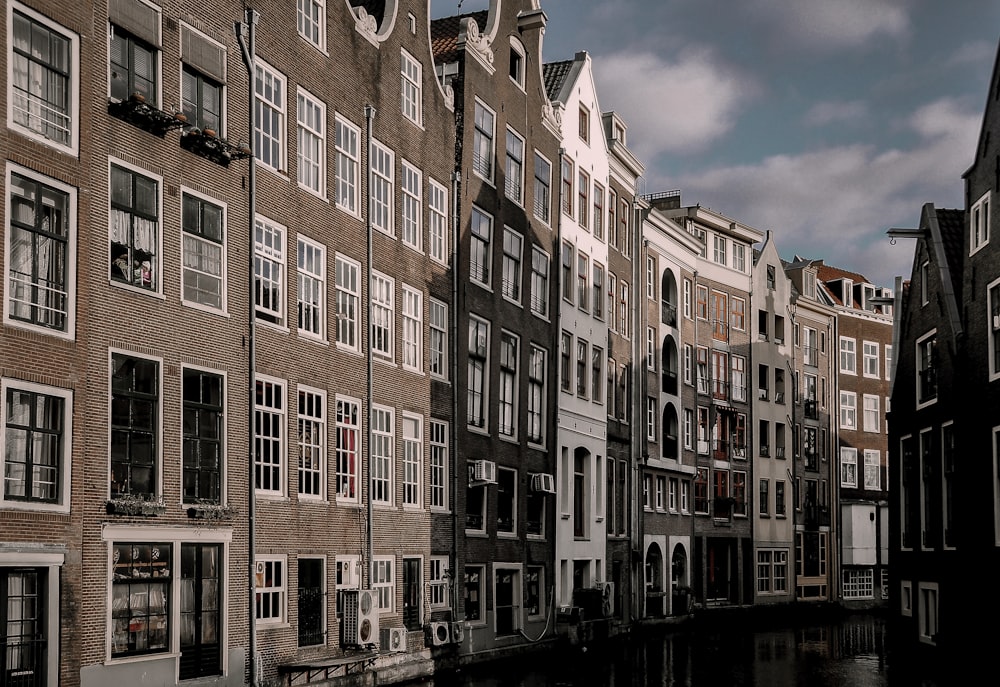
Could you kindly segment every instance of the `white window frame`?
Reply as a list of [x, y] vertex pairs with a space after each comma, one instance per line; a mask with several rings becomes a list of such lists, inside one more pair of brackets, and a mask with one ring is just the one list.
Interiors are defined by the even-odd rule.
[[[550, 256], [538, 246], [532, 245], [532, 271], [530, 289], [530, 309], [533, 314], [544, 319], [548, 319], [549, 297]], [[544, 267], [544, 271], [540, 268]]]
[[360, 196], [360, 144], [361, 136], [360, 129], [348, 120], [338, 113], [335, 117], [336, 184], [336, 207], [360, 219], [361, 215]]
[[[338, 502], [359, 503], [361, 488], [361, 463], [363, 458], [362, 413], [362, 404], [359, 399], [337, 395], [333, 406], [336, 436], [334, 441], [335, 461], [334, 469], [336, 497]], [[354, 446], [352, 451], [349, 447], [341, 447], [340, 442], [342, 437], [351, 437]], [[342, 489], [342, 483], [352, 484], [354, 488], [354, 496]], [[342, 458], [346, 459], [347, 465], [353, 464], [353, 472], [342, 470]], [[354, 422], [344, 420], [350, 420], [353, 415]]]
[[494, 219], [492, 215], [474, 205], [472, 211], [472, 221], [470, 229], [470, 282], [491, 289], [493, 232]]
[[400, 49], [401, 94], [401, 110], [403, 117], [422, 129], [423, 116], [422, 105], [422, 64], [404, 49]]
[[[181, 301], [184, 305], [213, 312], [225, 313], [227, 309], [227, 237], [227, 220], [228, 206], [225, 202], [182, 186], [181, 191], [182, 216], [180, 238], [181, 275], [180, 284]], [[189, 240], [210, 246], [213, 244], [219, 246], [218, 271], [218, 291], [219, 307], [196, 300], [186, 298], [186, 279], [189, 275], [206, 277], [210, 279], [216, 276], [199, 266], [205, 264], [204, 254], [195, 254], [193, 264], [188, 264], [188, 254], [186, 246]], [[220, 210], [221, 238], [219, 242], [189, 231], [183, 220], [185, 196], [189, 196], [198, 202], [214, 206]]]
[[[156, 262], [150, 266], [150, 278], [151, 284], [148, 288], [141, 285], [136, 285], [133, 280], [125, 281], [110, 276], [110, 265], [109, 270], [110, 283], [115, 286], [143, 293], [163, 294], [163, 273], [164, 269], [163, 240], [164, 226], [163, 177], [116, 158], [109, 158], [108, 178], [109, 184], [108, 202], [109, 212], [109, 235], [108, 254], [112, 255], [112, 244], [116, 233], [114, 210], [112, 203], [113, 168], [118, 167], [131, 174], [140, 176], [156, 184], [157, 189], [155, 239], [153, 247], [154, 251], [151, 262]], [[130, 237], [125, 240], [132, 241], [134, 237]], [[135, 210], [134, 203], [129, 209]]]
[[422, 243], [422, 215], [423, 211], [422, 202], [422, 172], [404, 159], [401, 163], [400, 187], [401, 191], [401, 239], [402, 243], [418, 252], [422, 253], [423, 249]]
[[[273, 387], [274, 397], [280, 399], [280, 405], [268, 405], [257, 400], [261, 394], [255, 394], [255, 412], [254, 427], [263, 426], [263, 422], [257, 421], [257, 414], [266, 414], [275, 418], [274, 424], [278, 431], [278, 437], [267, 436], [267, 439], [277, 442], [278, 475], [276, 479], [278, 483], [277, 488], [263, 488], [256, 486], [256, 477], [254, 477], [255, 491], [257, 495], [269, 497], [282, 497], [286, 494], [288, 459], [287, 442], [287, 385], [285, 380], [260, 374], [255, 374], [255, 389], [257, 383]], [[259, 456], [259, 448], [255, 446], [254, 457], [255, 473], [258, 466], [262, 472], [271, 464], [262, 463]], [[259, 444], [264, 437], [257, 435], [255, 429], [255, 445]]]
[[881, 454], [879, 450], [873, 449], [864, 449], [863, 455], [864, 465], [864, 471], [863, 475], [864, 483], [864, 489], [869, 490], [881, 490]]
[[[533, 215], [546, 225], [550, 225], [552, 192], [552, 162], [535, 149], [533, 196]], [[539, 175], [540, 170], [545, 174], [545, 178]]]
[[[5, 180], [7, 192], [4, 200], [7, 216], [4, 234], [4, 285], [3, 320], [5, 324], [68, 340], [75, 340], [76, 306], [76, 276], [78, 228], [77, 223], [77, 189], [23, 167], [7, 162]], [[45, 186], [67, 195], [67, 234], [64, 260], [65, 302], [64, 312], [65, 324], [63, 328], [52, 328], [12, 317], [11, 300], [16, 297], [17, 289], [11, 288], [14, 278], [12, 269], [13, 255], [11, 221], [14, 215], [12, 200], [12, 174], [16, 174], [34, 183]], [[157, 250], [159, 255], [162, 221], [157, 221]], [[160, 190], [162, 184], [157, 176], [158, 197], [158, 214], [162, 209]], [[38, 255], [34, 251], [31, 256], [33, 265], [37, 260]], [[33, 290], [29, 279], [25, 289], [29, 292]], [[27, 300], [34, 304], [38, 300], [29, 296]], [[36, 203], [43, 203], [43, 199], [36, 199]], [[160, 282], [158, 278], [157, 289]]]
[[[79, 152], [80, 88], [80, 38], [77, 34], [54, 22], [41, 14], [18, 2], [12, 2], [7, 4], [7, 60], [8, 68], [7, 91], [7, 124], [9, 128], [41, 143], [76, 157]], [[38, 24], [67, 41], [67, 56], [69, 63], [69, 70], [66, 76], [68, 98], [66, 113], [58, 113], [69, 121], [64, 127], [67, 131], [68, 143], [63, 143], [49, 138], [34, 128], [17, 122], [15, 114], [17, 110], [15, 106], [18, 98], [15, 92], [14, 57], [14, 20], [13, 15], [15, 11], [32, 22]], [[33, 106], [29, 101], [28, 110], [31, 119], [38, 118], [37, 114], [32, 113]], [[40, 108], [44, 103], [35, 103], [35, 108]]]
[[[527, 426], [526, 431], [529, 444], [536, 445], [544, 445], [546, 433], [546, 416], [547, 400], [546, 396], [547, 384], [547, 350], [535, 344], [531, 344], [529, 356], [528, 370]], [[536, 434], [533, 424], [534, 415], [538, 417], [538, 426]]]
[[520, 233], [505, 225], [503, 229], [502, 261], [501, 272], [501, 294], [507, 300], [520, 305], [522, 296], [524, 239]]
[[512, 36], [510, 39], [510, 62], [508, 65], [508, 77], [523, 91], [525, 88], [525, 67], [526, 63], [524, 46]]
[[858, 448], [848, 447], [840, 447], [840, 479], [841, 487], [848, 488], [858, 488], [857, 460]]
[[297, 0], [297, 30], [299, 35], [308, 43], [321, 52], [326, 53], [326, 0]]
[[[518, 407], [520, 367], [521, 341], [519, 336], [502, 328], [500, 338], [497, 413], [499, 435], [508, 439], [515, 440], [518, 434]], [[511, 357], [506, 359], [505, 348], [513, 348]], [[505, 408], [509, 413], [509, 417], [505, 417]]]
[[841, 336], [839, 342], [839, 369], [842, 374], [856, 375], [856, 365], [857, 361], [856, 352], [856, 339], [849, 337]]
[[[259, 618], [255, 609], [255, 620], [256, 626], [280, 625], [285, 623], [287, 618], [288, 594], [288, 574], [287, 555], [260, 555], [254, 554], [255, 568], [255, 595], [274, 594], [278, 595], [280, 610], [278, 616], [273, 617]], [[275, 567], [280, 566], [280, 574], [281, 584], [267, 586], [263, 584], [267, 578], [267, 566]], [[271, 574], [272, 580], [276, 577], [273, 570]], [[177, 555], [181, 553], [178, 548]]]
[[337, 252], [335, 259], [335, 286], [337, 297], [336, 308], [337, 327], [336, 334], [336, 342], [338, 348], [355, 352], [360, 351], [361, 343], [361, 321], [360, 306], [362, 271], [360, 263]]
[[423, 293], [403, 283], [402, 288], [402, 362], [403, 368], [422, 374], [423, 370]]
[[847, 430], [857, 430], [857, 407], [856, 403], [857, 397], [856, 392], [840, 390], [840, 428]]
[[[316, 500], [325, 501], [327, 492], [326, 478], [327, 472], [327, 395], [325, 390], [298, 384], [297, 391], [297, 441], [299, 458], [297, 467], [298, 477], [298, 487], [297, 492], [299, 500]], [[303, 476], [311, 473], [318, 476], [318, 493], [303, 492]], [[305, 467], [305, 459], [307, 452], [313, 453], [317, 459], [311, 467]], [[312, 402], [303, 410], [303, 396], [311, 398]], [[307, 432], [303, 430], [311, 426], [313, 431]]]
[[395, 288], [395, 280], [384, 274], [372, 271], [370, 279], [371, 319], [370, 346], [373, 354], [382, 359], [390, 361], [394, 360]]
[[423, 508], [423, 417], [413, 413], [401, 412], [402, 466], [402, 503], [405, 508]]
[[[258, 320], [269, 322], [268, 315], [273, 319], [273, 324], [281, 327], [285, 327], [286, 273], [286, 252], [287, 227], [258, 214], [255, 219], [255, 280], [269, 284], [274, 295], [272, 307], [262, 306], [257, 300], [260, 289], [255, 285], [255, 308]], [[261, 269], [266, 264], [271, 266], [266, 279], [261, 273]]]
[[[989, 370], [989, 381], [1000, 379], [1000, 277], [987, 285], [985, 291], [987, 298], [986, 327], [988, 334], [987, 354]], [[890, 347], [886, 346], [888, 357], [890, 354]]]
[[744, 244], [733, 241], [732, 248], [732, 268], [742, 273], [746, 273], [746, 247]]
[[[489, 426], [489, 394], [491, 321], [473, 315], [469, 316], [470, 329], [466, 342], [466, 346], [470, 346], [473, 333], [472, 328], [474, 326], [478, 338], [480, 328], [485, 338], [484, 346], [485, 350], [483, 357], [468, 355], [469, 367], [466, 377], [466, 384], [468, 395], [466, 413], [466, 420], [469, 428], [474, 431], [481, 432], [488, 432]], [[478, 380], [478, 393], [471, 377], [474, 363], [478, 366], [481, 362], [482, 367], [481, 374]], [[476, 415], [473, 414], [472, 401], [476, 398], [480, 399], [481, 409], [476, 409]], [[481, 420], [479, 424], [470, 421], [474, 419]], [[477, 338], [477, 351], [480, 343]]]
[[377, 594], [379, 606], [379, 614], [390, 614], [395, 612], [395, 558], [391, 556], [376, 556], [372, 559], [371, 582], [372, 589]]
[[863, 402], [863, 431], [870, 432], [879, 433], [881, 428], [880, 398], [878, 395], [864, 394], [862, 398]]
[[448, 192], [447, 188], [432, 178], [428, 177], [427, 191], [428, 223], [428, 253], [431, 259], [442, 264], [447, 264], [449, 253]]
[[370, 449], [372, 473], [369, 477], [371, 483], [370, 496], [372, 503], [390, 506], [394, 504], [395, 438], [395, 409], [389, 406], [371, 405], [371, 444]]
[[[938, 344], [936, 340], [937, 329], [936, 328], [927, 332], [918, 338], [915, 343], [915, 392], [916, 410], [930, 405], [936, 403], [941, 389], [936, 388], [935, 394], [922, 401], [922, 385], [921, 374], [924, 370], [923, 365], [923, 354], [922, 347], [929, 339], [935, 339], [935, 354], [934, 367], [928, 369], [934, 369], [936, 378], [939, 369], [940, 361], [940, 354], [936, 353]], [[940, 383], [935, 379], [935, 385]]]
[[494, 111], [476, 97], [474, 108], [474, 118], [473, 122], [474, 136], [472, 152], [472, 172], [492, 184], [494, 179], [495, 161], [496, 116]]
[[647, 369], [651, 371], [656, 371], [657, 367], [656, 344], [656, 338], [657, 332], [655, 328], [651, 327], [647, 327], [646, 346], [646, 351]]
[[428, 428], [429, 458], [429, 505], [431, 510], [445, 512], [449, 511], [449, 488], [448, 475], [450, 459], [449, 443], [450, 445], [449, 422], [431, 417]]
[[972, 206], [969, 213], [970, 231], [970, 256], [977, 252], [990, 242], [990, 213], [991, 191], [987, 191]]
[[429, 342], [429, 371], [431, 376], [438, 379], [447, 380], [449, 376], [449, 355], [448, 334], [450, 330], [450, 325], [448, 317], [448, 304], [433, 298], [429, 298], [428, 338]]
[[394, 163], [395, 155], [393, 151], [373, 138], [369, 148], [370, 160], [369, 220], [375, 229], [390, 236], [395, 236], [394, 229]]
[[873, 341], [863, 340], [863, 377], [870, 378], [879, 379], [879, 344]]
[[[320, 341], [326, 341], [326, 249], [324, 245], [299, 234], [297, 238], [297, 310], [299, 314], [297, 319], [298, 335], [304, 338]], [[306, 306], [311, 306], [314, 312], [313, 318], [307, 317], [306, 326], [303, 326], [303, 314]], [[309, 301], [303, 298], [307, 290], [313, 296]], [[313, 289], [306, 289], [307, 283]]]
[[15, 450], [7, 445], [7, 423], [9, 419], [7, 409], [7, 393], [15, 389], [21, 391], [62, 399], [63, 407], [59, 420], [61, 425], [57, 472], [56, 498], [55, 502], [46, 502], [35, 499], [29, 500], [7, 498], [6, 493], [6, 481], [0, 492], [0, 508], [7, 509], [69, 513], [71, 501], [71, 486], [73, 446], [73, 390], [44, 385], [12, 378], [1, 378], [0, 383], [0, 429], [5, 430], [0, 433], [0, 474], [7, 474], [6, 458], [8, 449]]
[[930, 582], [918, 582], [917, 620], [918, 638], [921, 643], [937, 645], [937, 636], [940, 631], [939, 618], [939, 588], [938, 583]]
[[442, 610], [448, 608], [449, 573], [449, 558], [445, 556], [430, 556], [428, 560], [428, 605], [431, 610]]
[[509, 126], [506, 131], [505, 146], [505, 196], [520, 206], [523, 206], [525, 197], [524, 182], [525, 152], [526, 148], [524, 138]]
[[[254, 142], [255, 160], [266, 168], [284, 175], [287, 166], [286, 122], [287, 110], [287, 78], [279, 71], [258, 57], [255, 64], [255, 109]], [[298, 0], [300, 8], [302, 3], [312, 0]], [[266, 149], [267, 155], [263, 156]]]
[[327, 188], [326, 177], [326, 104], [301, 87], [297, 87], [296, 101], [297, 141], [297, 182], [299, 187], [326, 201]]

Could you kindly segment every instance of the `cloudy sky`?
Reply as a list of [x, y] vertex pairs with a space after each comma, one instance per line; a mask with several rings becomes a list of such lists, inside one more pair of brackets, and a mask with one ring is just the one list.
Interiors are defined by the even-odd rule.
[[[780, 255], [824, 258], [829, 264], [865, 274], [873, 283], [891, 286], [895, 275], [909, 276], [913, 242], [889, 243], [884, 231], [890, 226], [916, 227], [923, 202], [951, 208], [963, 206], [962, 174], [972, 163], [1000, 32], [1000, 2], [993, 0], [552, 0], [540, 0], [549, 20], [544, 39], [544, 61], [566, 60], [582, 49], [592, 55], [601, 109], [619, 111], [629, 125], [628, 143], [646, 166], [641, 193], [680, 189], [684, 205], [701, 204], [749, 226], [774, 232]], [[459, 0], [433, 0], [434, 17], [457, 13]], [[461, 12], [485, 8], [488, 0], [462, 0]]]

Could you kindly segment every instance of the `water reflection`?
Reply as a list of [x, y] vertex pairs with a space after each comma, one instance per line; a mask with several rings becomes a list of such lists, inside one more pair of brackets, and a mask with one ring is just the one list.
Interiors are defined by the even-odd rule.
[[740, 616], [720, 627], [721, 623], [682, 631], [648, 631], [608, 647], [549, 652], [520, 659], [467, 668], [460, 675], [436, 678], [434, 687], [560, 687], [604, 685], [611, 687], [840, 687], [900, 687], [913, 684], [934, 687], [938, 684], [925, 674], [915, 680], [915, 671], [908, 657], [898, 657], [895, 667], [889, 657], [886, 623], [878, 616], [859, 615], [826, 624], [782, 627], [762, 624]]

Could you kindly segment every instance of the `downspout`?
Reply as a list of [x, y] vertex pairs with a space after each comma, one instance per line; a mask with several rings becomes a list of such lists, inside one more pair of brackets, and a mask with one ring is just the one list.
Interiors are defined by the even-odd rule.
[[[552, 349], [560, 363], [553, 366], [557, 373], [557, 381], [555, 391], [556, 403], [553, 409], [554, 429], [551, 433], [554, 441], [556, 499], [554, 535], [553, 554], [553, 579], [559, 582], [556, 587], [564, 596], [566, 591], [563, 587], [563, 580], [559, 579], [561, 568], [558, 556], [564, 548], [560, 546], [558, 526], [561, 508], [561, 500], [567, 498], [567, 494], [563, 493], [559, 485], [564, 483], [565, 476], [562, 471], [567, 467], [562, 464], [559, 412], [559, 401], [562, 392], [561, 365], [561, 352], [562, 338], [561, 333], [562, 295], [563, 291], [562, 276], [563, 227], [562, 216], [563, 200], [560, 186], [560, 196], [554, 209], [556, 218], [555, 274], [554, 282], [556, 289], [555, 307], [552, 321], [556, 324], [551, 329], [554, 340]], [[559, 153], [560, 171], [567, 151], [564, 147], [559, 147]], [[558, 603], [562, 606], [562, 598]], [[572, 602], [572, 593], [569, 598]]]
[[[254, 469], [256, 446], [255, 435], [252, 429], [255, 416], [255, 322], [256, 318], [254, 285], [256, 281], [254, 251], [256, 212], [256, 157], [253, 153], [249, 159], [248, 182], [248, 280], [248, 441], [248, 546], [247, 550], [248, 560], [248, 684], [255, 687], [259, 680], [256, 657], [255, 556], [255, 524], [256, 510]], [[245, 23], [235, 22], [234, 28], [248, 76], [248, 124], [249, 140], [253, 142], [255, 134], [255, 29], [260, 17], [259, 13], [248, 6], [245, 10]]]
[[[798, 498], [803, 498], [797, 486], [797, 449], [804, 441], [805, 426], [796, 431], [796, 407], [799, 401], [799, 384], [796, 376], [795, 345], [794, 339], [796, 323], [794, 310], [786, 306], [791, 324], [792, 335], [791, 358], [789, 369], [792, 387], [791, 413], [789, 417], [789, 422], [792, 433], [792, 443], [791, 450], [792, 458], [790, 462], [791, 469], [785, 468], [790, 479], [793, 496], [798, 494], [793, 505], [793, 515], [792, 548], [798, 550], [795, 545], [797, 536], [795, 516], [799, 502]], [[791, 593], [793, 601], [797, 599], [798, 586], [797, 583]], [[798, 443], [794, 440], [798, 433]], [[818, 402], [817, 404], [817, 417], [818, 415]], [[787, 508], [787, 495], [786, 497], [786, 510]]]
[[373, 549], [373, 533], [372, 478], [373, 472], [372, 457], [373, 385], [373, 372], [372, 333], [371, 329], [373, 312], [372, 283], [373, 231], [371, 207], [371, 147], [373, 122], [376, 111], [372, 105], [365, 105], [366, 127], [366, 173], [368, 197], [366, 231], [367, 255], [366, 265], [368, 294], [367, 313], [367, 337], [368, 343], [366, 347], [367, 383], [367, 411], [366, 444], [368, 455], [368, 474], [365, 480], [366, 508], [366, 550], [365, 555], [367, 559], [365, 589], [371, 589], [374, 570]]
[[450, 316], [452, 334], [449, 338], [449, 346], [452, 392], [452, 421], [450, 425], [450, 444], [452, 448], [452, 458], [449, 462], [450, 474], [450, 501], [453, 533], [451, 545], [450, 560], [452, 560], [450, 601], [453, 621], [459, 620], [457, 555], [460, 532], [457, 504], [460, 476], [465, 472], [458, 470], [458, 434], [457, 427], [459, 419], [458, 366], [458, 334], [459, 252], [460, 208], [461, 170], [455, 170], [451, 176], [452, 208], [452, 239], [451, 262], [452, 280], [451, 291], [452, 295]]
[[[689, 513], [691, 520], [691, 534], [689, 560], [687, 575], [692, 597], [696, 588], [694, 582], [696, 541], [697, 537], [696, 528], [696, 485], [698, 477], [699, 445], [699, 426], [698, 399], [700, 379], [699, 374], [698, 341], [698, 317], [697, 300], [698, 272], [696, 268], [693, 273], [692, 283], [693, 337], [694, 344], [693, 355], [693, 378], [695, 390], [694, 425], [695, 442], [694, 459], [695, 474], [690, 494]], [[704, 574], [704, 565], [699, 561], [698, 571]], [[704, 586], [703, 581], [699, 586], [704, 597]], [[693, 598], [688, 602], [691, 609]]]
[[[636, 325], [632, 336], [633, 368], [640, 370], [637, 396], [641, 399], [648, 399], [648, 376], [647, 372], [649, 361], [636, 363], [639, 359], [639, 338], [646, 330], [646, 319], [643, 315], [648, 308], [648, 304], [643, 307], [636, 306]], [[648, 433], [648, 425], [647, 413], [634, 402], [632, 407], [639, 410], [640, 421], [632, 423], [633, 445], [641, 448], [638, 454], [637, 469], [639, 489], [643, 489], [649, 449], [646, 440]], [[643, 583], [638, 587], [637, 608], [640, 612], [640, 617], [645, 617], [645, 517], [644, 504], [636, 497], [636, 526], [638, 549], [640, 553], [639, 570]], [[636, 241], [639, 248], [638, 254], [633, 262], [633, 284], [637, 287], [640, 283], [641, 265], [645, 265], [648, 255], [648, 240]], [[636, 287], [633, 299], [636, 304], [641, 303], [645, 304], [646, 294], [640, 295], [640, 289]], [[634, 217], [641, 228], [638, 209]], [[669, 558], [669, 551], [665, 551], [663, 559]], [[643, 236], [640, 229], [636, 237]]]

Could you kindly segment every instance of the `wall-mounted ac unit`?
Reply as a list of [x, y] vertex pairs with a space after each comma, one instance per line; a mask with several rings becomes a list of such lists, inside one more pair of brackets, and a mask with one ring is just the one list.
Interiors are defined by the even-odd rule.
[[378, 601], [375, 592], [368, 590], [343, 590], [343, 610], [340, 627], [340, 642], [343, 647], [357, 647], [374, 645], [377, 641], [379, 631], [378, 620]]
[[453, 643], [459, 644], [464, 641], [464, 625], [461, 621], [451, 622], [451, 639]]
[[601, 590], [602, 598], [602, 609], [604, 617], [610, 617], [614, 615], [614, 583], [606, 581], [597, 583], [597, 588]]
[[477, 483], [492, 484], [496, 484], [496, 463], [486, 460], [477, 460], [473, 462], [473, 469], [470, 481]]
[[532, 491], [546, 493], [556, 493], [554, 478], [553, 474], [543, 473], [532, 475], [531, 484]]
[[380, 646], [382, 652], [398, 653], [407, 651], [407, 633], [405, 628], [401, 627], [389, 627], [382, 628], [380, 633], [381, 637]]
[[433, 621], [428, 624], [427, 631], [429, 643], [433, 646], [440, 646], [448, 644], [452, 642], [451, 633], [451, 623], [440, 621]]

